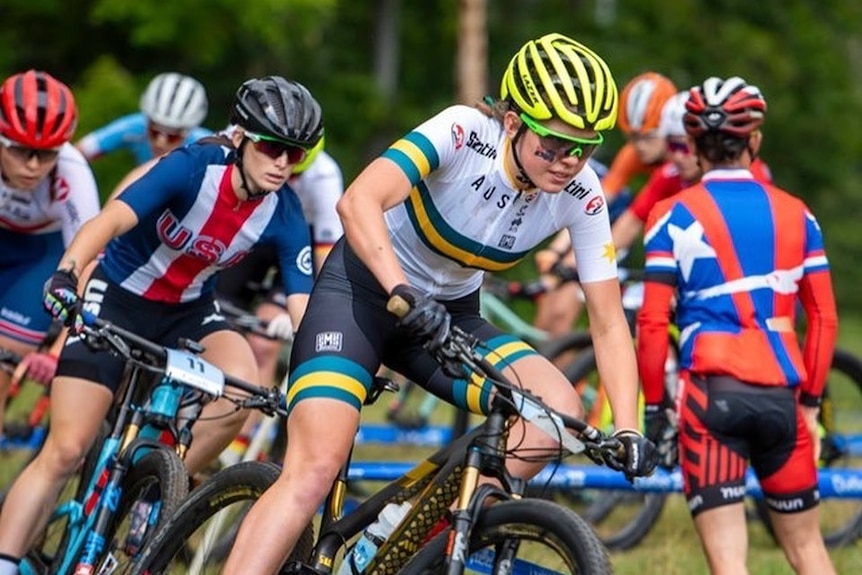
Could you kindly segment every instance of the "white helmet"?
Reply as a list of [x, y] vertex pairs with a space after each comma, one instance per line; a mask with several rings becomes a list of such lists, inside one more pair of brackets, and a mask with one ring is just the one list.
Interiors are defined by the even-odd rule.
[[678, 93], [671, 97], [663, 106], [661, 116], [659, 127], [659, 135], [666, 137], [682, 137], [686, 136], [683, 118], [686, 112], [685, 104], [689, 97], [689, 91], [685, 90]]
[[177, 73], [162, 73], [155, 77], [149, 84], [141, 97], [140, 106], [143, 113], [154, 123], [167, 128], [181, 130], [188, 130], [199, 126], [206, 117], [208, 109], [208, 103], [205, 89], [201, 83], [194, 78]]

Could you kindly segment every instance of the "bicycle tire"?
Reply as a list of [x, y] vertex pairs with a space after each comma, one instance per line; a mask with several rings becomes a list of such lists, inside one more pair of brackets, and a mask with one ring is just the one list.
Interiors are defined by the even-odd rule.
[[579, 352], [592, 347], [592, 336], [588, 330], [576, 330], [563, 335], [558, 336], [539, 345], [537, 351], [543, 356], [553, 362], [559, 357], [569, 352]]
[[[155, 449], [145, 455], [129, 469], [122, 481], [122, 494], [115, 514], [105, 535], [105, 546], [95, 562], [95, 572], [110, 572], [116, 575], [127, 573], [138, 550], [142, 547], [179, 507], [188, 494], [188, 474], [184, 464], [173, 451], [166, 449]], [[132, 520], [130, 514], [138, 503], [154, 505], [158, 504], [156, 517], [148, 516], [143, 535], [137, 545], [131, 545], [129, 532]], [[114, 567], [108, 568], [109, 563]]]
[[[821, 503], [821, 530], [826, 546], [832, 548], [845, 546], [853, 543], [862, 536], [862, 501], [839, 499], [832, 503], [822, 498]], [[857, 423], [854, 433], [862, 433], [862, 426], [858, 425], [862, 411], [862, 360], [847, 350], [835, 349], [831, 363], [831, 367], [824, 392], [824, 398], [834, 397], [839, 391], [856, 393], [855, 405], [851, 405], [847, 417], [841, 418], [836, 414], [835, 418], [845, 420], [836, 422], [840, 426], [850, 421]], [[830, 467], [859, 467], [862, 463], [862, 458], [854, 457], [849, 454], [834, 453], [831, 457], [821, 457], [821, 462]], [[770, 535], [774, 538], [775, 534], [768, 511], [768, 507], [763, 499], [757, 499], [754, 504], [756, 514]], [[826, 442], [830, 433], [839, 433], [847, 430], [835, 429], [827, 431]], [[852, 388], [849, 390], [838, 390], [839, 385]], [[844, 384], [838, 384], [839, 380], [845, 380]], [[824, 454], [827, 447], [824, 440]], [[835, 377], [840, 373], [840, 379]]]
[[[601, 540], [607, 548], [613, 551], [626, 550], [636, 546], [651, 530], [658, 520], [664, 508], [668, 495], [664, 493], [643, 493], [639, 492], [578, 489], [576, 491], [566, 490], [556, 490], [552, 493], [559, 503], [572, 507], [596, 529]], [[565, 370], [566, 377], [574, 384], [588, 379], [597, 369], [595, 353], [593, 347], [581, 351], [579, 355]], [[592, 407], [584, 400], [586, 413]]]
[[[255, 502], [267, 488], [279, 477], [280, 469], [271, 463], [259, 462], [242, 462], [219, 471], [195, 489], [181, 506], [140, 552], [131, 568], [130, 575], [154, 575], [166, 573], [187, 573], [191, 555], [197, 549], [191, 549], [189, 545], [199, 543], [203, 534], [198, 532], [221, 510], [229, 510], [236, 504], [240, 504], [240, 511], [246, 508], [246, 504]], [[308, 562], [314, 545], [314, 533], [310, 524], [302, 534], [287, 562], [299, 561]], [[221, 562], [208, 554], [203, 562], [208, 572], [217, 573], [221, 568]], [[215, 539], [222, 550], [225, 544], [223, 540]]]
[[[473, 528], [468, 548], [468, 566], [464, 573], [484, 573], [488, 571], [471, 569], [469, 561], [493, 560], [497, 546], [506, 541], [516, 541], [518, 546], [511, 573], [515, 575], [530, 572], [576, 573], [580, 575], [603, 575], [613, 573], [607, 551], [590, 526], [581, 518], [570, 510], [548, 501], [532, 499], [500, 502], [481, 510]], [[445, 567], [446, 549], [449, 531], [447, 530], [437, 536], [417, 552], [398, 574], [403, 575], [422, 575], [441, 572]]]

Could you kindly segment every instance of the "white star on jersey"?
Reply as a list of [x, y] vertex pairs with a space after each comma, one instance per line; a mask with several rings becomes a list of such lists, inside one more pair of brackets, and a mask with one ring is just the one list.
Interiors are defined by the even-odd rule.
[[688, 281], [695, 260], [699, 258], [715, 258], [717, 253], [704, 241], [703, 232], [703, 226], [695, 220], [688, 228], [681, 228], [672, 224], [668, 225], [668, 232], [673, 241], [673, 248], [674, 258], [678, 261], [684, 279]]

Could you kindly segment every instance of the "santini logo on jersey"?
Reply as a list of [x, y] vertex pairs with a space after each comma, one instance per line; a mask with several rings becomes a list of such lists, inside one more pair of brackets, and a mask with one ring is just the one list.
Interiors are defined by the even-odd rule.
[[576, 180], [573, 180], [563, 188], [564, 192], [578, 199], [583, 199], [589, 195], [592, 190], [584, 187], [581, 183]]
[[223, 267], [230, 267], [246, 256], [248, 252], [244, 251], [236, 254], [226, 261], [220, 261], [226, 249], [223, 242], [210, 236], [201, 235], [195, 236], [192, 230], [180, 224], [178, 219], [167, 209], [161, 216], [157, 223], [157, 230], [161, 242], [173, 250], [181, 251], [190, 256], [212, 264], [218, 264]]
[[480, 140], [475, 132], [471, 131], [468, 139], [467, 146], [469, 148], [481, 155], [489, 158], [496, 159], [497, 157], [497, 152], [495, 147]]

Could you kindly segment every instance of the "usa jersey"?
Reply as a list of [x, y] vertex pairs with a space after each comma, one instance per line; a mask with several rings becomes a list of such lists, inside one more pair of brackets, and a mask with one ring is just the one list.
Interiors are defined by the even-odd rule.
[[[676, 321], [680, 329], [680, 367], [699, 374], [725, 374], [756, 384], [821, 389], [831, 357], [830, 342], [834, 337], [834, 302], [822, 234], [815, 218], [801, 200], [773, 186], [757, 182], [747, 169], [724, 169], [707, 172], [700, 184], [658, 204], [651, 214], [645, 236], [647, 295], [639, 318], [640, 338], [667, 340], [666, 321], [664, 334], [653, 318], [669, 315], [666, 308], [657, 315], [651, 297], [649, 281], [676, 287]], [[796, 330], [796, 309], [800, 298], [810, 319], [804, 359], [799, 347]], [[662, 386], [663, 373], [641, 368], [645, 389]], [[650, 350], [661, 349], [661, 341], [639, 341], [639, 356], [649, 362]]]
[[214, 290], [215, 274], [220, 270], [236, 264], [258, 244], [275, 244], [286, 294], [309, 293], [311, 288], [311, 253], [308, 230], [298, 198], [288, 185], [255, 201], [238, 202], [231, 184], [231, 175], [235, 167], [233, 149], [215, 144], [196, 144], [175, 150], [158, 161], [146, 175], [126, 188], [117, 198], [130, 206], [139, 219], [138, 225], [127, 233], [112, 240], [107, 247], [102, 264], [107, 277], [127, 290], [147, 299], [173, 303], [190, 301]]
[[[134, 113], [119, 118], [81, 138], [77, 145], [87, 158], [94, 159], [102, 155], [121, 149], [126, 149], [130, 151], [139, 165], [153, 158], [147, 131], [148, 127], [148, 118], [142, 113]], [[184, 145], [191, 144], [204, 137], [211, 135], [211, 131], [201, 127], [197, 127], [189, 131], [184, 141]]]
[[[60, 149], [56, 166], [33, 190], [18, 190], [11, 187], [0, 177], [0, 227], [22, 235], [61, 233], [64, 245], [68, 246], [80, 226], [98, 213], [100, 207], [97, 187], [93, 173], [85, 158], [73, 145], [66, 143]], [[17, 250], [21, 245], [4, 247]]]
[[397, 164], [413, 185], [408, 199], [386, 212], [385, 217], [395, 251], [411, 284], [436, 297], [453, 300], [480, 288], [484, 270], [495, 271], [511, 268], [542, 241], [564, 227], [570, 230], [582, 282], [593, 282], [617, 277], [617, 273], [605, 199], [599, 180], [592, 168], [586, 166], [558, 193], [546, 193], [540, 190], [519, 191], [515, 184], [515, 176], [507, 171], [504, 162], [510, 143], [500, 123], [472, 107], [452, 106], [425, 122], [390, 147], [383, 155]]

